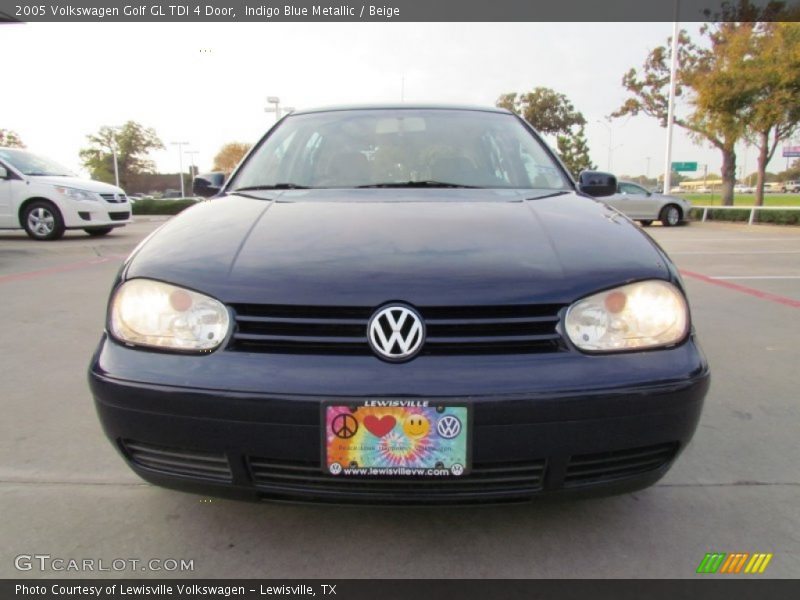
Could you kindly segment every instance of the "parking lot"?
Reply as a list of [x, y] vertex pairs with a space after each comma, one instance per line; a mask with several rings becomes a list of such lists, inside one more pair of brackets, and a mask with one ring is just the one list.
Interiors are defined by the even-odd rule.
[[67, 559], [191, 559], [193, 572], [109, 572], [112, 576], [273, 577], [664, 577], [692, 577], [705, 552], [772, 552], [774, 557], [763, 577], [790, 577], [800, 572], [800, 403], [797, 392], [800, 366], [800, 228], [705, 223], [676, 228], [648, 228], [683, 271], [697, 330], [712, 367], [712, 385], [695, 439], [665, 479], [641, 492], [606, 499], [458, 509], [364, 508], [243, 503], [211, 499], [155, 488], [142, 482], [128, 470], [100, 431], [84, 375], [103, 325], [108, 290], [122, 259], [161, 219], [143, 219], [100, 240], [70, 232], [61, 242], [37, 243], [18, 232], [0, 232], [0, 295], [3, 315], [0, 342], [2, 417], [0, 424], [0, 538], [6, 541], [0, 557], [0, 577], [90, 576], [86, 573], [17, 571], [13, 559], [20, 554], [44, 554]]

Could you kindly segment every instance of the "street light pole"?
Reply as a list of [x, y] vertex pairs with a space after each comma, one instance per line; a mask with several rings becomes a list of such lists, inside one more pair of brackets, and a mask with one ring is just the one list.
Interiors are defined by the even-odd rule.
[[113, 161], [114, 167], [115, 183], [116, 187], [119, 187], [119, 178], [118, 157], [116, 136], [113, 139], [112, 145]]
[[184, 153], [190, 156], [190, 165], [191, 163], [190, 170], [190, 174], [193, 178], [195, 175], [195, 161], [194, 157], [200, 152], [197, 151], [187, 151]]
[[646, 177], [649, 181], [649, 177], [650, 165], [651, 157], [647, 155], [646, 159], [647, 163], [646, 173]]
[[663, 193], [668, 194], [671, 188], [671, 177], [672, 141], [674, 120], [676, 87], [676, 78], [678, 62], [679, 12], [679, 0], [675, 0], [675, 20], [673, 23], [673, 30], [671, 50], [671, 61], [668, 106], [666, 146], [665, 157], [664, 188]]
[[171, 142], [171, 146], [172, 145], [178, 146], [179, 154], [179, 176], [180, 180], [181, 198], [185, 197], [185, 185], [183, 176], [182, 157], [183, 153], [182, 148], [184, 145], [188, 145], [188, 142]]
[[276, 96], [268, 96], [266, 101], [274, 106], [270, 107], [265, 107], [264, 111], [269, 113], [274, 112], [276, 116], [276, 121], [280, 120], [281, 117], [284, 112], [288, 114], [294, 111], [294, 107], [285, 107], [281, 110], [280, 103], [280, 98]]
[[608, 146], [608, 158], [607, 169], [610, 173], [611, 170], [612, 154], [614, 147], [612, 147], [612, 130], [611, 126], [607, 123], [598, 119], [597, 122], [603, 125], [607, 128], [609, 137]]
[[274, 112], [276, 116], [276, 121], [280, 119], [280, 101], [279, 97], [275, 96], [267, 96], [267, 102], [274, 105], [273, 107], [265, 107], [265, 112]]

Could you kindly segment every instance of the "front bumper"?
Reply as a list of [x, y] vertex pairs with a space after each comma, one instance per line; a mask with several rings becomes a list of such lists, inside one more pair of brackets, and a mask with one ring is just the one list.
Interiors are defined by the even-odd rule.
[[132, 205], [128, 202], [111, 203], [106, 201], [83, 201], [64, 203], [60, 208], [67, 229], [78, 229], [96, 227], [120, 227], [132, 222]]
[[[389, 383], [382, 391], [364, 386], [384, 368], [399, 368], [366, 358], [338, 357], [339, 371], [317, 369], [318, 377], [303, 384], [297, 369], [261, 369], [272, 376], [272, 384], [254, 390], [257, 374], [248, 370], [248, 360], [266, 361], [271, 357], [244, 354], [195, 357], [155, 354], [123, 347], [104, 338], [90, 368], [89, 380], [104, 431], [132, 469], [144, 479], [158, 485], [205, 494], [259, 500], [415, 504], [520, 501], [542, 495], [616, 493], [648, 486], [665, 474], [694, 433], [709, 384], [708, 365], [692, 339], [674, 350], [616, 355], [616, 363], [585, 356], [561, 356], [564, 382], [558, 390], [551, 372], [559, 358], [527, 357], [527, 385], [521, 380], [513, 358], [451, 357], [437, 361], [421, 358], [406, 364], [405, 384]], [[405, 479], [338, 479], [320, 469], [320, 403], [333, 399], [344, 402], [391, 396], [470, 402], [473, 407], [473, 473], [457, 480], [417, 481]], [[361, 378], [349, 378], [347, 364], [360, 363]], [[484, 367], [480, 385], [466, 383], [477, 379], [466, 376]], [[604, 372], [618, 382], [611, 387], [596, 375]], [[219, 367], [217, 386], [208, 385], [207, 377]], [[290, 357], [296, 365], [308, 363], [309, 357]], [[615, 377], [607, 365], [618, 364], [620, 376]], [[662, 371], [646, 367], [656, 359]], [[462, 379], [447, 379], [458, 371], [462, 371]]]

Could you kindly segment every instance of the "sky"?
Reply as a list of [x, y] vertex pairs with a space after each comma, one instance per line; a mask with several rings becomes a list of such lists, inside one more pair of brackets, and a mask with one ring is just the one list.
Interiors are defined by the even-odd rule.
[[[275, 120], [275, 115], [264, 111], [267, 96], [279, 96], [282, 105], [300, 108], [340, 104], [401, 101], [493, 105], [500, 94], [545, 86], [567, 95], [588, 121], [586, 130], [593, 163], [618, 175], [658, 175], [664, 171], [666, 133], [655, 120], [644, 116], [605, 120], [627, 98], [620, 79], [630, 67], [640, 67], [650, 49], [665, 43], [673, 27], [668, 23], [272, 23], [41, 23], [0, 26], [0, 56], [7, 57], [7, 86], [0, 96], [0, 127], [16, 131], [30, 149], [45, 155], [84, 175], [77, 152], [86, 145], [86, 137], [104, 125], [116, 126], [132, 119], [154, 129], [167, 147], [150, 155], [161, 172], [178, 172], [181, 155], [172, 142], [188, 142], [182, 157], [185, 171], [193, 158], [201, 171], [210, 169], [215, 154], [223, 144], [232, 141], [256, 142]], [[672, 161], [697, 162], [711, 173], [720, 172], [720, 151], [692, 142], [682, 129], [675, 128]], [[746, 174], [756, 169], [756, 150], [739, 147], [738, 165]], [[781, 171], [787, 166], [778, 150], [769, 170]], [[700, 25], [687, 23], [687, 28], [694, 38]]]

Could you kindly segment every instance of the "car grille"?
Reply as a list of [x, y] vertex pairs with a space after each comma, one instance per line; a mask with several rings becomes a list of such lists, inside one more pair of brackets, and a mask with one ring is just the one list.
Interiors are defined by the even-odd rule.
[[659, 445], [592, 454], [572, 456], [568, 464], [564, 482], [565, 487], [571, 487], [611, 481], [659, 469], [668, 463], [675, 457], [678, 447], [677, 442]]
[[226, 455], [214, 453], [172, 448], [135, 441], [127, 440], [122, 440], [121, 445], [125, 454], [136, 464], [147, 469], [173, 475], [177, 475], [231, 483], [232, 473]]
[[125, 195], [121, 194], [100, 194], [101, 197], [108, 202], [113, 203], [124, 203], [126, 199]]
[[114, 221], [120, 221], [127, 220], [130, 216], [130, 212], [124, 211], [126, 212], [109, 212], [109, 218]]
[[[553, 352], [563, 348], [561, 337], [556, 330], [562, 305], [535, 305], [435, 307], [422, 307], [418, 309], [426, 325], [426, 340], [421, 351], [421, 355], [494, 354]], [[236, 329], [228, 349], [253, 352], [367, 355], [372, 354], [367, 338], [367, 326], [375, 308], [235, 304], [231, 307], [235, 311]]]
[[363, 494], [366, 499], [375, 499], [381, 495], [398, 501], [418, 499], [429, 501], [455, 501], [461, 496], [478, 497], [482, 494], [497, 496], [524, 497], [541, 491], [546, 468], [545, 460], [539, 460], [493, 463], [475, 463], [470, 474], [457, 478], [436, 479], [426, 478], [357, 478], [350, 479], [329, 475], [323, 472], [319, 462], [310, 461], [306, 462], [249, 457], [248, 462], [252, 479], [257, 488], [274, 495], [321, 496], [342, 494], [351, 498]]

